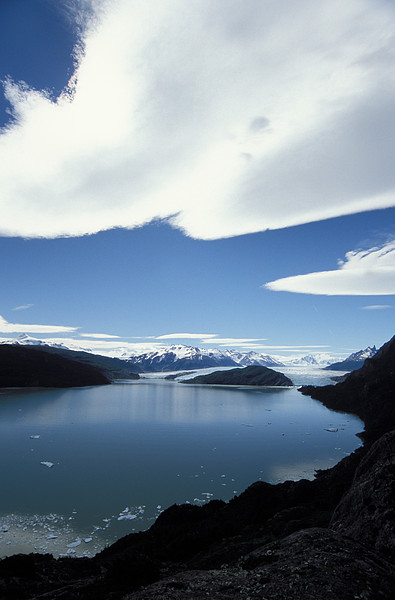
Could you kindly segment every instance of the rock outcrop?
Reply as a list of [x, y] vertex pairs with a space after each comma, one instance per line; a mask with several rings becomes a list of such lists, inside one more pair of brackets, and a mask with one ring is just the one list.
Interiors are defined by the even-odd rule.
[[346, 379], [335, 386], [331, 385], [320, 387], [308, 386], [301, 388], [301, 392], [318, 400], [331, 409], [356, 414], [365, 422], [365, 431], [362, 437], [368, 441], [374, 441], [381, 435], [395, 427], [395, 336], [381, 348], [374, 357], [366, 360], [360, 369], [349, 374]]
[[91, 559], [54, 559], [49, 555], [18, 555], [0, 561], [0, 599], [91, 600], [175, 600], [212, 598], [219, 600], [392, 600], [395, 596], [395, 432], [393, 428], [395, 372], [395, 341], [391, 340], [374, 359], [367, 361], [361, 370], [350, 375], [345, 382], [322, 392], [309, 388], [312, 394], [326, 398], [338, 409], [354, 412], [365, 419], [366, 433], [363, 446], [329, 470], [319, 471], [314, 481], [289, 481], [276, 485], [258, 482], [227, 503], [215, 500], [201, 507], [190, 505], [173, 506], [163, 512], [148, 531], [126, 536]]
[[220, 385], [253, 386], [293, 386], [292, 381], [282, 373], [276, 371], [264, 366], [249, 366], [244, 368], [240, 368], [218, 371], [205, 375], [201, 375], [184, 381], [181, 383], [197, 384]]

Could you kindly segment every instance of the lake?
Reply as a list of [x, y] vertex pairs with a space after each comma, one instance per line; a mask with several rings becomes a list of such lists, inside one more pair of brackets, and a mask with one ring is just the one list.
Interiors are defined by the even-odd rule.
[[172, 504], [188, 502], [202, 504], [213, 498], [228, 500], [258, 479], [275, 483], [289, 479], [312, 478], [316, 469], [330, 467], [362, 444], [355, 434], [364, 429], [358, 417], [330, 411], [316, 401], [302, 395], [294, 388], [236, 389], [186, 385], [163, 380], [148, 379], [100, 387], [65, 389], [0, 389], [0, 456], [2, 477], [0, 501], [0, 557], [18, 552], [50, 552], [56, 555], [91, 556], [123, 535], [148, 528], [161, 511]]

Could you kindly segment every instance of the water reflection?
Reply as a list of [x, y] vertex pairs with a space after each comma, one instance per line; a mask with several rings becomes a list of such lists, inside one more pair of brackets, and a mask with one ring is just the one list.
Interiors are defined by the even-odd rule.
[[[90, 546], [95, 550], [129, 532], [147, 528], [162, 509], [174, 503], [192, 502], [203, 503], [214, 497], [228, 500], [258, 479], [275, 482], [291, 478], [312, 477], [315, 469], [328, 467], [361, 444], [354, 434], [362, 430], [362, 423], [355, 417], [331, 412], [315, 401], [298, 393], [296, 389], [251, 390], [189, 386], [163, 381], [145, 381], [109, 386], [68, 390], [16, 390], [2, 393], [0, 404], [0, 465], [3, 475], [0, 503], [0, 554], [10, 553], [22, 540], [22, 534], [34, 540], [37, 547], [57, 545], [57, 552], [87, 553]], [[56, 516], [56, 523], [48, 519], [48, 515]]]

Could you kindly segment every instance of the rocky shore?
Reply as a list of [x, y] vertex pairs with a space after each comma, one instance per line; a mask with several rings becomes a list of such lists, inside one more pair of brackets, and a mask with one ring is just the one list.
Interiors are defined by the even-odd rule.
[[357, 414], [365, 421], [364, 445], [331, 469], [318, 472], [314, 481], [289, 481], [276, 485], [258, 482], [227, 503], [215, 500], [201, 507], [190, 505], [173, 506], [164, 511], [148, 531], [126, 536], [91, 559], [55, 559], [50, 555], [18, 555], [0, 560], [0, 599], [74, 600], [78, 599], [163, 600], [215, 598], [221, 600], [241, 599], [249, 600], [392, 600], [395, 596], [395, 394], [395, 337], [341, 384], [319, 388], [306, 388], [302, 390], [333, 408]]

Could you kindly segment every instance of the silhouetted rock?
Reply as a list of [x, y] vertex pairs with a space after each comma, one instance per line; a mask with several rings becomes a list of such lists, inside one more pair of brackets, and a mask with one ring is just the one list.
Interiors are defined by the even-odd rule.
[[391, 431], [380, 438], [373, 445], [356, 470], [352, 485], [335, 510], [330, 525], [332, 529], [380, 551], [386, 555], [395, 558], [395, 431]]
[[238, 368], [218, 371], [205, 375], [201, 375], [185, 381], [181, 383], [205, 384], [214, 385], [236, 385], [267, 386], [293, 386], [292, 381], [282, 373], [276, 371], [264, 366], [250, 366], [243, 368]]
[[102, 372], [106, 377], [112, 381], [118, 379], [140, 379], [137, 372], [138, 368], [133, 366], [126, 360], [99, 355], [88, 352], [77, 350], [71, 350], [67, 348], [62, 348], [50, 346], [46, 346], [43, 344], [39, 346], [31, 345], [27, 346], [33, 350], [43, 350], [48, 353], [57, 355], [79, 363], [93, 366]]
[[383, 434], [395, 427], [395, 337], [394, 337], [382, 347], [373, 358], [366, 359], [363, 365], [360, 369], [349, 374], [345, 380], [335, 385], [321, 387], [307, 386], [300, 389], [302, 393], [320, 401], [328, 408], [355, 414], [365, 422], [365, 428], [364, 439], [373, 441]]

